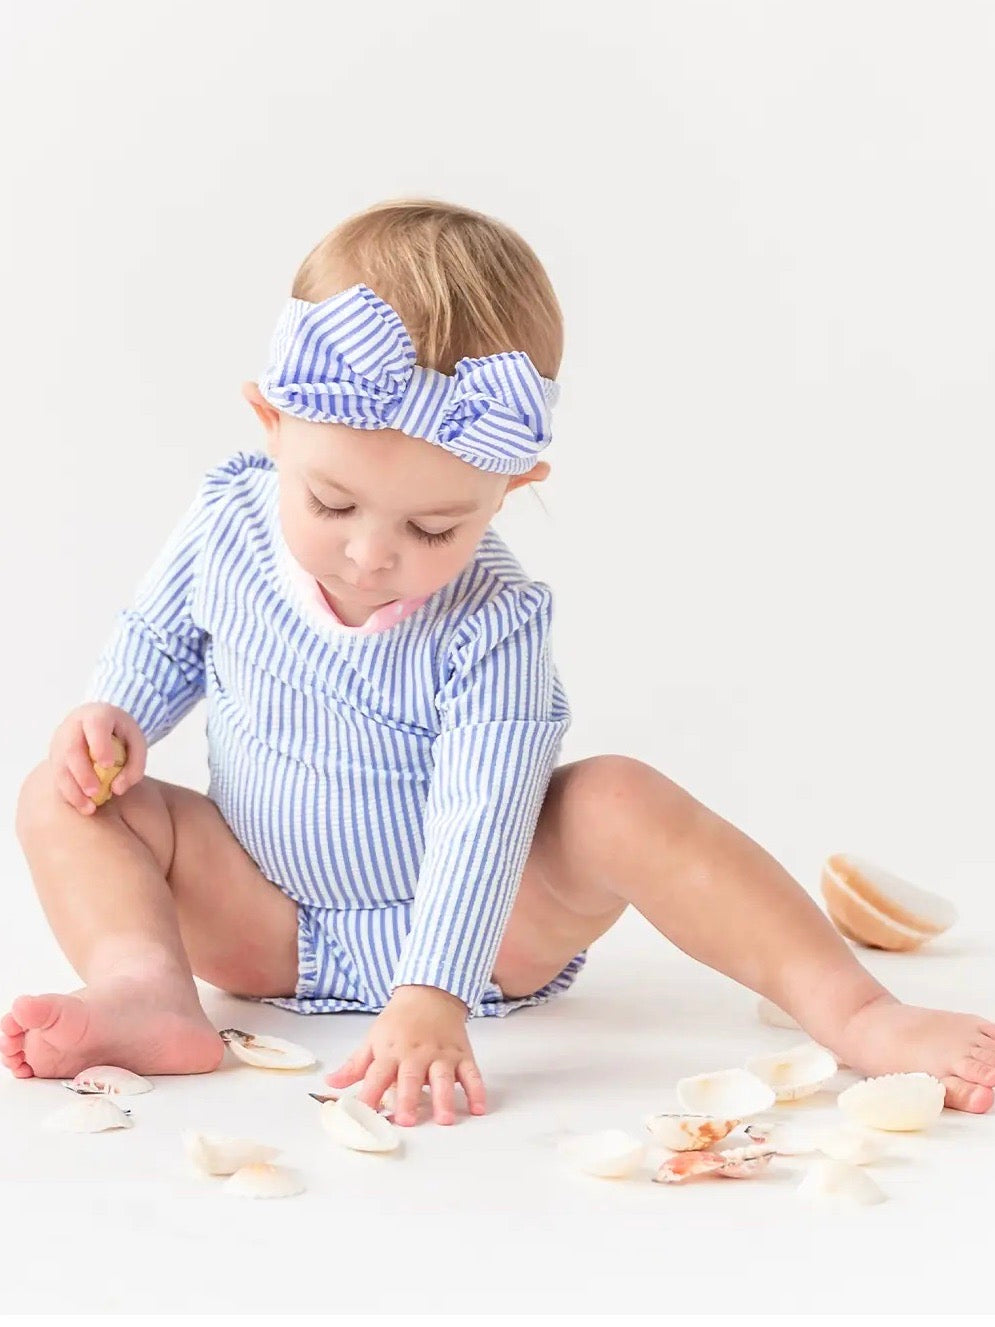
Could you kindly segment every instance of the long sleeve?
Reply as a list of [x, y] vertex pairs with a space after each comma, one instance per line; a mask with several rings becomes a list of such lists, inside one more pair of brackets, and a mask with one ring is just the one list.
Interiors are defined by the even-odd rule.
[[110, 703], [133, 715], [150, 745], [164, 737], [204, 694], [204, 635], [191, 616], [191, 602], [206, 539], [233, 476], [245, 468], [246, 459], [241, 454], [208, 473], [188, 511], [175, 529], [139, 586], [134, 604], [119, 615], [113, 634], [101, 654], [85, 695], [88, 700]]
[[446, 989], [475, 1010], [488, 982], [524, 868], [564, 732], [570, 723], [569, 707], [555, 672], [550, 653], [551, 594], [547, 586], [536, 582], [508, 587], [464, 621], [449, 649], [450, 671], [437, 698], [443, 726], [433, 748], [434, 766], [424, 821], [425, 844], [411, 921], [391, 987], [420, 983]]

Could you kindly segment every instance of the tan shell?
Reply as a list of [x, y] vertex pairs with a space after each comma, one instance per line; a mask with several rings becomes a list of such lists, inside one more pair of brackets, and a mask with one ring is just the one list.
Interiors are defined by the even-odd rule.
[[295, 1043], [276, 1037], [248, 1033], [232, 1028], [221, 1030], [219, 1035], [236, 1057], [255, 1067], [284, 1070], [295, 1070], [310, 1067], [316, 1063], [316, 1058], [311, 1051]]
[[109, 766], [100, 765], [95, 762], [92, 751], [87, 750], [95, 773], [100, 784], [100, 790], [91, 799], [97, 807], [101, 806], [111, 798], [111, 785], [126, 763], [127, 755], [125, 746], [116, 735], [111, 735], [111, 741], [115, 755], [115, 763]]
[[305, 1186], [296, 1172], [283, 1167], [264, 1162], [256, 1162], [244, 1166], [235, 1171], [224, 1183], [224, 1189], [227, 1194], [255, 1198], [279, 1198], [297, 1195], [305, 1191]]
[[948, 900], [924, 890], [862, 858], [838, 852], [829, 857], [823, 866], [820, 884], [828, 913], [838, 930], [847, 938], [864, 946], [896, 951], [911, 951], [949, 929], [957, 919], [956, 909]]

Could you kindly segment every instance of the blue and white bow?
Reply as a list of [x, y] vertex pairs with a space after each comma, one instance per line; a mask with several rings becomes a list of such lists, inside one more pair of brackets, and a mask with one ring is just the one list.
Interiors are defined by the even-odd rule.
[[526, 353], [517, 351], [459, 360], [452, 376], [416, 364], [414, 346], [397, 312], [362, 283], [318, 303], [293, 298], [288, 301], [272, 338], [269, 367], [259, 385], [262, 396], [278, 410], [315, 422], [338, 422], [360, 429], [394, 429], [432, 442], [482, 470], [506, 474], [522, 474], [533, 466], [535, 457], [551, 440], [550, 411], [558, 396], [558, 384], [540, 376]]

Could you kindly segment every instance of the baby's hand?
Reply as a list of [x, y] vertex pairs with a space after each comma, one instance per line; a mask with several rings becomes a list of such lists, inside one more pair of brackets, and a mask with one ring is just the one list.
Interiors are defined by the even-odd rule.
[[123, 745], [126, 753], [124, 766], [110, 784], [110, 791], [117, 795], [124, 793], [144, 776], [148, 745], [141, 730], [132, 717], [119, 708], [104, 703], [90, 703], [73, 710], [56, 731], [51, 742], [49, 758], [54, 770], [56, 785], [64, 800], [83, 814], [92, 814], [100, 803], [102, 787], [94, 766], [113, 767], [119, 763], [119, 751], [115, 750], [114, 737]]
[[485, 1088], [466, 1034], [466, 1005], [456, 997], [438, 988], [425, 986], [398, 986], [384, 1010], [376, 1017], [365, 1045], [325, 1080], [333, 1087], [343, 1088], [362, 1079], [364, 1085], [357, 1098], [376, 1110], [388, 1088], [397, 1083], [393, 1121], [402, 1126], [415, 1124], [423, 1085], [429, 1083], [436, 1122], [443, 1125], [454, 1122], [455, 1083], [458, 1079], [466, 1095], [471, 1114], [484, 1114], [486, 1107]]

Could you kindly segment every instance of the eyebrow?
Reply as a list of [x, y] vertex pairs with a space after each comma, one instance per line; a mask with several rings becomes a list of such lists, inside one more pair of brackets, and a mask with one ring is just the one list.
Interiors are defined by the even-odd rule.
[[[473, 500], [433, 505], [432, 509], [427, 509], [411, 514], [421, 516], [466, 514], [478, 509], [479, 504]], [[355, 498], [355, 496], [335, 481], [315, 472], [308, 472], [309, 478], [326, 486], [335, 489], [348, 498]]]

